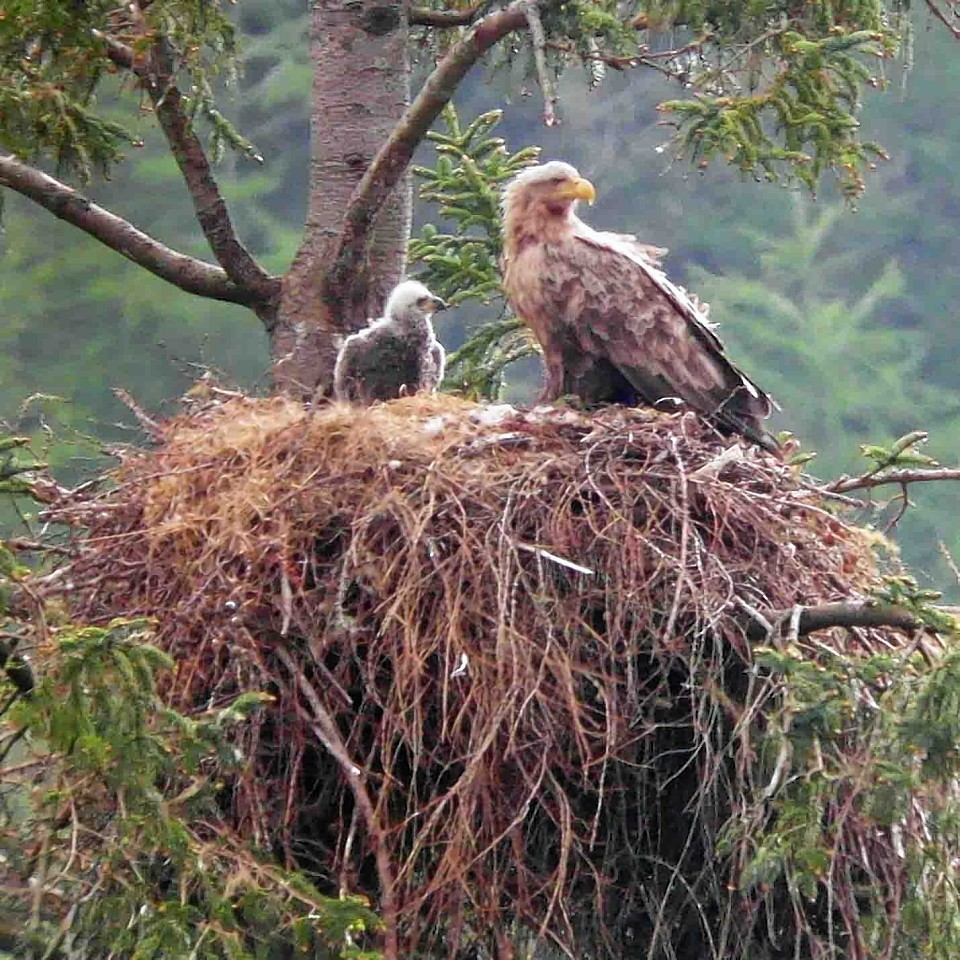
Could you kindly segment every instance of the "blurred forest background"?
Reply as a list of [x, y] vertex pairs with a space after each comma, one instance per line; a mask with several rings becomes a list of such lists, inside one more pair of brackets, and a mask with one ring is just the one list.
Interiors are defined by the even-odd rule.
[[[954, 108], [960, 70], [958, 43], [919, 10], [905, 59], [887, 65], [889, 88], [869, 95], [863, 120], [867, 138], [878, 141], [891, 155], [869, 179], [866, 194], [853, 210], [836, 194], [811, 195], [746, 180], [717, 162], [701, 174], [671, 161], [654, 106], [679, 94], [675, 84], [650, 69], [610, 75], [592, 92], [571, 77], [561, 87], [561, 126], [543, 127], [539, 95], [509, 101], [500, 131], [512, 149], [541, 143], [545, 157], [570, 160], [597, 185], [599, 203], [585, 217], [596, 227], [632, 232], [670, 249], [668, 272], [709, 302], [731, 354], [783, 405], [774, 427], [791, 430], [817, 457], [811, 470], [823, 477], [865, 469], [858, 443], [885, 443], [916, 427], [931, 432], [927, 453], [954, 464], [960, 445], [960, 331], [954, 306], [960, 297], [955, 238], [960, 210], [960, 116]], [[111, 390], [123, 387], [148, 409], [166, 411], [208, 364], [248, 391], [267, 390], [268, 342], [252, 312], [183, 294], [8, 191], [0, 241], [0, 418], [19, 432], [51, 432], [49, 458], [69, 481], [91, 468], [100, 441], [135, 440], [134, 424]], [[262, 166], [228, 153], [219, 178], [241, 236], [268, 270], [286, 269], [299, 241], [306, 203], [310, 74], [303, 0], [244, 0], [239, 9], [245, 71], [239, 91], [225, 97], [221, 105], [265, 157]], [[158, 128], [147, 114], [142, 122], [143, 147], [117, 168], [112, 182], [93, 184], [87, 194], [187, 254], [207, 256], [188, 196]], [[897, 528], [905, 557], [923, 578], [956, 595], [959, 588], [937, 544], [960, 555], [960, 488], [945, 483], [914, 490], [917, 503]], [[456, 104], [463, 119], [504, 103], [509, 87], [495, 72], [477, 76], [465, 86]], [[497, 316], [496, 303], [486, 315], [455, 310], [440, 317], [439, 334], [449, 348], [461, 344], [469, 326]], [[512, 371], [507, 398], [528, 401], [539, 388], [539, 370], [529, 362]], [[417, 222], [426, 223], [436, 212], [419, 203]]]

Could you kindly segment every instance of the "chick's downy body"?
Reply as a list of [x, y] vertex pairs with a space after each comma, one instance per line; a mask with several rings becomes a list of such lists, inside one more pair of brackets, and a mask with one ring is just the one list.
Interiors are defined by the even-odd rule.
[[389, 298], [383, 316], [371, 322], [367, 328], [348, 337], [340, 350], [334, 375], [334, 392], [337, 399], [365, 403], [392, 399], [420, 391], [434, 392], [444, 376], [445, 352], [435, 335], [431, 319], [433, 312], [446, 306], [441, 299], [432, 295], [424, 285], [416, 281], [405, 281], [397, 286]]

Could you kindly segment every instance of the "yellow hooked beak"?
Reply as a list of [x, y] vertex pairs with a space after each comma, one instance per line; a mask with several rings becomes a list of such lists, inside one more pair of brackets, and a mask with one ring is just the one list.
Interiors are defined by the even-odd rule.
[[585, 200], [588, 204], [593, 204], [596, 198], [596, 192], [592, 183], [584, 178], [577, 178], [560, 186], [559, 191], [559, 195], [565, 199]]

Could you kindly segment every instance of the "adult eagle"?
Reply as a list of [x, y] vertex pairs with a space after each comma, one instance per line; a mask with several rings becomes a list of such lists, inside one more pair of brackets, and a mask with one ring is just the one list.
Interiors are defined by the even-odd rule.
[[739, 434], [773, 452], [779, 448], [762, 424], [774, 405], [769, 397], [725, 357], [722, 345], [698, 300], [670, 281], [659, 267], [659, 257], [667, 251], [639, 243], [633, 236], [595, 231], [575, 215], [577, 202], [595, 200], [595, 188], [567, 163], [553, 161], [524, 170], [507, 185], [503, 199], [503, 285], [517, 315], [529, 325], [543, 349], [546, 368], [545, 401], [572, 394], [591, 402], [661, 405], [665, 401], [684, 401], [724, 432]]

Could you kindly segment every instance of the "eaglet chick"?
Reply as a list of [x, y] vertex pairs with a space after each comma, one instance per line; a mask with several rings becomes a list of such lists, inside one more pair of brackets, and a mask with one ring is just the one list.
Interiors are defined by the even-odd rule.
[[388, 298], [383, 317], [371, 321], [368, 327], [348, 337], [340, 350], [334, 371], [334, 394], [336, 399], [366, 403], [391, 399], [421, 391], [434, 392], [442, 380], [445, 363], [445, 350], [435, 336], [430, 315], [448, 306], [441, 298], [434, 296], [420, 281], [408, 280], [397, 285]]

